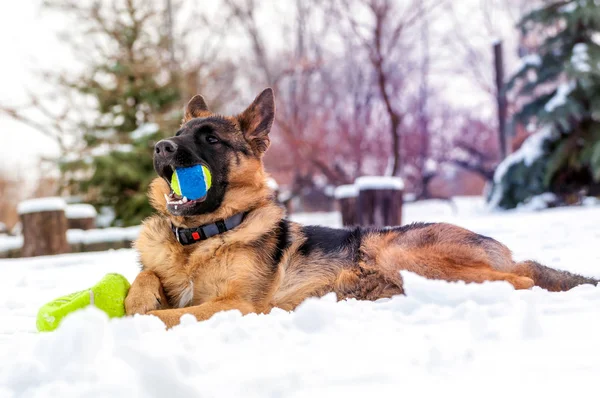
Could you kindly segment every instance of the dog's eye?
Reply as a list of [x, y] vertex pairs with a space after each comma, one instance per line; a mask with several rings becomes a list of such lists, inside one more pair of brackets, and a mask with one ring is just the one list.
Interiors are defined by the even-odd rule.
[[219, 142], [219, 139], [213, 135], [207, 135], [205, 139], [210, 144], [215, 144]]

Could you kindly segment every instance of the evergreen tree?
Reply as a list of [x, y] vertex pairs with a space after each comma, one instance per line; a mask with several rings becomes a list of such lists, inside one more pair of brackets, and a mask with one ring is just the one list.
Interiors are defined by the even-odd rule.
[[86, 2], [59, 0], [46, 2], [48, 7], [58, 9], [79, 20], [82, 44], [91, 50], [82, 72], [73, 76], [61, 76], [60, 84], [69, 88], [93, 103], [91, 117], [82, 119], [80, 126], [83, 138], [72, 155], [61, 160], [60, 164], [67, 190], [99, 208], [107, 206], [114, 210], [117, 225], [135, 225], [152, 212], [146, 197], [147, 187], [154, 175], [151, 153], [154, 143], [162, 137], [175, 131], [181, 119], [180, 108], [181, 95], [178, 75], [173, 66], [171, 50], [164, 22], [166, 10], [160, 8], [157, 2], [147, 1]]
[[542, 7], [528, 14], [520, 21], [519, 26], [525, 38], [536, 39], [539, 43], [531, 54], [523, 58], [523, 65], [508, 83], [507, 89], [516, 94], [518, 102], [523, 104], [514, 116], [513, 123], [521, 123], [536, 132], [524, 142], [523, 146], [500, 164], [494, 176], [494, 183], [489, 198], [491, 205], [502, 208], [513, 208], [537, 195], [549, 192], [554, 193], [559, 202], [570, 203], [578, 199], [582, 194], [600, 196], [600, 8], [594, 1], [582, 0], [544, 2]]

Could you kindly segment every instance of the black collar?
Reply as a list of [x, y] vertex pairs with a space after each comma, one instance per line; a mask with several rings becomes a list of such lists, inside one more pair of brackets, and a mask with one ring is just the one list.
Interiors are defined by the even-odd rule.
[[182, 228], [176, 227], [171, 223], [171, 228], [178, 242], [183, 245], [189, 245], [197, 242], [228, 231], [233, 229], [240, 225], [247, 213], [243, 212], [234, 215], [226, 219], [217, 221], [213, 223], [208, 224], [193, 228]]

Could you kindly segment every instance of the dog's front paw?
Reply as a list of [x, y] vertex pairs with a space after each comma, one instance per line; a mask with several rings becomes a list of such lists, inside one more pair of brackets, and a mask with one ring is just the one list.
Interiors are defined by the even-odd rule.
[[153, 315], [159, 318], [165, 325], [167, 329], [169, 329], [179, 324], [182, 313], [177, 310], [157, 310], [155, 311], [151, 311], [146, 315]]
[[137, 291], [130, 292], [126, 298], [125, 303], [125, 310], [127, 315], [140, 314], [146, 314], [151, 311], [156, 310], [163, 308], [163, 304], [162, 299], [158, 293], [158, 295], [151, 291]]

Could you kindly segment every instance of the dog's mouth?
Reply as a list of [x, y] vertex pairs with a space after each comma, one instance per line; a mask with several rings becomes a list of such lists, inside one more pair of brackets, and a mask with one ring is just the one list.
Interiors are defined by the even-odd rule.
[[176, 192], [172, 184], [173, 176], [176, 172], [175, 166], [170, 165], [163, 168], [160, 173], [163, 179], [166, 181], [170, 188], [169, 194], [164, 194], [165, 199], [168, 211], [174, 214], [181, 214], [186, 213], [186, 210], [192, 209], [197, 204], [205, 201], [207, 197], [208, 191], [203, 196], [193, 199], [188, 198], [182, 193], [180, 194]]
[[206, 199], [207, 195], [204, 196], [198, 199], [192, 200], [189, 199], [185, 196], [179, 195], [171, 189], [170, 194], [164, 194], [165, 199], [168, 206], [175, 206], [174, 209], [177, 210], [177, 206], [188, 206], [190, 207], [197, 203], [203, 202]]

